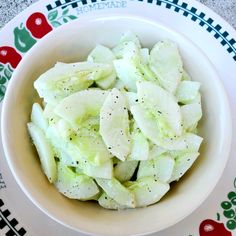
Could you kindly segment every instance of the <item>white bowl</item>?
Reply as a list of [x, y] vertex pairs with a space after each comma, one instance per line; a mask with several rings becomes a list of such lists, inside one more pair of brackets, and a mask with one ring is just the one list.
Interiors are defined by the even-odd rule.
[[[160, 231], [178, 222], [191, 213], [204, 201], [213, 189], [221, 176], [227, 160], [231, 141], [231, 119], [229, 107], [225, 92], [217, 74], [212, 65], [207, 58], [196, 46], [182, 35], [154, 22], [132, 16], [118, 16], [99, 17], [92, 19], [85, 17], [62, 26], [48, 35], [37, 43], [25, 56], [15, 71], [8, 87], [3, 106], [2, 121], [2, 135], [5, 154], [12, 173], [22, 189], [32, 202], [49, 216], [64, 225], [81, 232], [96, 235], [140, 235]], [[159, 203], [145, 208], [119, 211], [112, 211], [103, 209], [97, 204], [89, 202], [82, 202], [68, 199], [64, 197], [48, 182], [41, 169], [37, 155], [30, 141], [26, 126], [30, 118], [31, 105], [38, 99], [36, 92], [33, 88], [33, 82], [41, 74], [54, 65], [57, 61], [72, 62], [84, 60], [92, 48], [99, 43], [109, 46], [114, 46], [118, 41], [122, 33], [129, 30], [136, 33], [145, 47], [152, 47], [158, 40], [167, 38], [177, 43], [184, 61], [184, 66], [194, 79], [202, 83], [201, 89], [203, 105], [203, 118], [200, 125], [200, 135], [205, 138], [201, 150], [201, 155], [189, 172], [177, 183], [171, 186], [171, 190]]]

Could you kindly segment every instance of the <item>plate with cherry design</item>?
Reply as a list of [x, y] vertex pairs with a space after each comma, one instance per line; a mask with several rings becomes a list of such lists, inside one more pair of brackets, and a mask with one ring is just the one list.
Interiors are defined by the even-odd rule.
[[[84, 15], [94, 17], [95, 14], [127, 13], [146, 17], [159, 22], [181, 33], [194, 42], [207, 56], [218, 72], [229, 98], [233, 121], [236, 117], [236, 31], [226, 22], [211, 10], [199, 3], [191, 0], [79, 0], [43, 0], [33, 5], [17, 16], [2, 29], [0, 35], [0, 112], [8, 82], [17, 66], [26, 53], [42, 38], [57, 27], [79, 18]], [[157, 236], [227, 236], [236, 235], [236, 154], [233, 148], [236, 144], [236, 126], [233, 122], [232, 148], [228, 163], [220, 180], [215, 189], [203, 204], [189, 216], [177, 224], [163, 231], [153, 234]], [[7, 165], [1, 145], [0, 150], [0, 235], [16, 236], [30, 235], [34, 236], [43, 235], [68, 235], [72, 236], [82, 235], [57, 223], [43, 213], [28, 200], [15, 181]]]

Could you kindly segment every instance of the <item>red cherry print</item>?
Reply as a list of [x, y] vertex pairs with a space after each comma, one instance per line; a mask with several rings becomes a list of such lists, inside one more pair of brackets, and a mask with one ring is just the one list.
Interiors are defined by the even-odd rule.
[[232, 233], [226, 229], [223, 223], [220, 223], [210, 219], [206, 219], [208, 220], [204, 220], [200, 225], [199, 230], [200, 236], [232, 236]]
[[29, 30], [34, 37], [39, 39], [46, 35], [48, 33], [52, 30], [52, 28], [47, 21], [46, 17], [41, 13], [39, 12], [35, 12], [37, 13], [34, 13], [27, 19], [26, 24], [27, 29]]
[[11, 68], [16, 68], [19, 63], [20, 62], [22, 58], [20, 54], [13, 48], [8, 46], [2, 46], [4, 47], [0, 47], [0, 62], [4, 64], [8, 63], [13, 67]]

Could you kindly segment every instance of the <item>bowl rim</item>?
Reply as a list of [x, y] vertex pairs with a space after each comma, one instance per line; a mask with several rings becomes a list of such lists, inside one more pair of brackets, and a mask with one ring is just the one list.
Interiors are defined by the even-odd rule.
[[215, 75], [215, 80], [218, 84], [221, 94], [222, 103], [224, 104], [225, 114], [225, 127], [223, 147], [222, 149], [225, 157], [221, 163], [221, 168], [216, 179], [202, 196], [194, 205], [190, 205], [188, 213], [180, 217], [165, 224], [161, 227], [157, 229], [152, 228], [151, 230], [137, 235], [146, 235], [164, 230], [178, 223], [191, 214], [204, 202], [217, 185], [222, 175], [229, 158], [229, 154], [231, 149], [232, 131], [232, 118], [231, 111], [227, 94], [222, 81], [221, 81], [216, 69], [205, 53], [191, 40], [181, 33], [168, 26], [166, 26], [161, 22], [152, 20], [146, 17], [140, 16], [133, 14], [122, 13], [108, 14], [99, 13], [93, 18], [86, 16], [81, 16], [80, 18], [63, 25], [52, 31], [34, 45], [25, 55], [13, 73], [12, 77], [8, 85], [2, 106], [1, 123], [1, 133], [4, 155], [12, 174], [13, 174], [14, 178], [21, 189], [34, 205], [52, 219], [64, 226], [76, 231], [89, 235], [95, 235], [94, 231], [82, 228], [77, 228], [58, 218], [55, 214], [55, 212], [50, 211], [42, 205], [40, 201], [31, 193], [30, 189], [26, 186], [22, 180], [21, 175], [14, 163], [14, 159], [11, 154], [10, 145], [7, 140], [7, 128], [6, 124], [8, 116], [8, 108], [11, 103], [11, 95], [14, 90], [14, 87], [21, 70], [27, 65], [27, 61], [43, 44], [47, 40], [53, 37], [55, 33], [64, 31], [66, 29], [77, 22], [83, 22], [78, 27], [91, 24], [97, 21], [104, 21], [118, 19], [128, 19], [141, 21], [150, 24], [155, 25], [155, 27], [164, 29], [165, 30], [181, 36], [184, 40], [189, 42], [194, 47], [198, 50], [202, 57], [204, 57], [208, 62]]

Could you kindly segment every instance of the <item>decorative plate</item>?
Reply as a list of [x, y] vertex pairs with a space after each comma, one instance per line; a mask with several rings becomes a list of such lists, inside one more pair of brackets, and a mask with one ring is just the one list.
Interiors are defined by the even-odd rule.
[[[144, 16], [157, 21], [181, 33], [194, 42], [209, 58], [217, 70], [228, 94], [232, 113], [232, 119], [236, 120], [236, 31], [226, 22], [216, 14], [201, 4], [192, 0], [95, 0], [47, 0], [36, 3], [16, 17], [1, 30], [0, 43], [0, 98], [2, 102], [9, 79], [23, 56], [34, 44], [48, 33], [61, 25], [78, 18], [82, 15], [93, 16], [98, 13], [130, 13]], [[196, 211], [179, 223], [154, 235], [159, 236], [229, 236], [236, 235], [236, 152], [232, 148], [229, 160], [223, 175], [216, 188], [208, 198]], [[54, 235], [62, 236], [67, 235], [74, 236], [82, 235], [57, 223], [48, 217], [29, 201], [16, 183], [8, 167], [1, 146], [0, 148], [0, 235], [13, 236], [33, 235], [31, 236]], [[236, 146], [236, 126], [234, 122], [232, 147]]]

